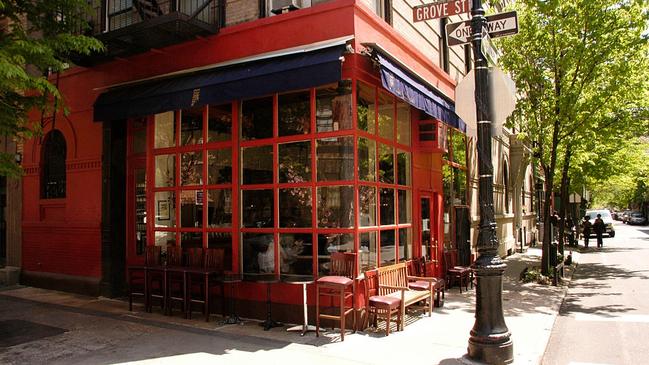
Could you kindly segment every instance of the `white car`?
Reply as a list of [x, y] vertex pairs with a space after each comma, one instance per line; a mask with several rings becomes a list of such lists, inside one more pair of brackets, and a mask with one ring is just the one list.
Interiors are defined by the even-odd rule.
[[[604, 209], [602, 210], [587, 210], [585, 215], [590, 217], [590, 222], [593, 224], [599, 213], [606, 226], [606, 230], [605, 233], [609, 235], [609, 237], [615, 237], [615, 232], [613, 224], [613, 219], [609, 210]], [[591, 230], [591, 235], [595, 235], [594, 230]]]

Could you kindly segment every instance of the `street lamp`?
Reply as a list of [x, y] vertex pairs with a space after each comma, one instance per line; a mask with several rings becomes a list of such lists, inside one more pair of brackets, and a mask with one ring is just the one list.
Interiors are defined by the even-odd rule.
[[499, 244], [496, 232], [493, 198], [493, 166], [491, 157], [492, 145], [492, 137], [491, 133], [492, 123], [489, 98], [488, 71], [487, 61], [481, 51], [482, 29], [487, 25], [481, 0], [473, 0], [471, 28], [475, 65], [475, 95], [478, 136], [477, 144], [478, 162], [480, 218], [477, 249], [480, 256], [472, 266], [477, 278], [475, 323], [470, 333], [468, 348], [468, 357], [491, 364], [504, 364], [513, 362], [513, 345], [510, 332], [505, 323], [502, 305], [502, 278], [506, 265], [497, 253]]

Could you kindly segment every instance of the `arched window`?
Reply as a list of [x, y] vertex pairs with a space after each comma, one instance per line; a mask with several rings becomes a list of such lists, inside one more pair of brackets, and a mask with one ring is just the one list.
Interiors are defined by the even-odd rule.
[[504, 198], [505, 202], [504, 200], [505, 213], [509, 213], [510, 211], [510, 198], [509, 185], [509, 181], [508, 166], [506, 162], [504, 162], [503, 172]]
[[57, 130], [53, 130], [45, 136], [41, 156], [41, 199], [48, 199], [64, 198], [66, 194], [66, 153], [67, 151], [65, 138], [61, 132]]

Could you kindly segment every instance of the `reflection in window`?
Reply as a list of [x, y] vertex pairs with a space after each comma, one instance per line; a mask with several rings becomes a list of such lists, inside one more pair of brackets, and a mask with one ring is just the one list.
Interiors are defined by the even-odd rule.
[[444, 164], [442, 167], [443, 189], [444, 215], [444, 241], [446, 244], [450, 244], [451, 237], [450, 232], [450, 217], [452, 206], [452, 178], [453, 170], [451, 166]]
[[162, 252], [166, 252], [167, 245], [168, 246], [175, 246], [176, 242], [176, 236], [175, 232], [168, 232], [156, 231], [155, 234], [155, 245], [157, 246], [161, 246], [162, 248]]
[[378, 112], [379, 136], [390, 140], [394, 140], [394, 101], [393, 97], [389, 94], [381, 92], [378, 99]]
[[232, 137], [232, 108], [231, 104], [224, 104], [222, 105], [210, 106], [208, 110], [208, 142], [230, 141]]
[[397, 156], [397, 184], [407, 186], [411, 186], [411, 172], [410, 153], [408, 152], [398, 151]]
[[451, 134], [452, 152], [453, 162], [461, 165], [462, 166], [466, 166], [466, 136], [458, 131], [453, 130]]
[[317, 177], [319, 181], [352, 180], [354, 177], [354, 138], [350, 136], [348, 137], [341, 137], [321, 139], [317, 140], [317, 147], [316, 151], [317, 163]]
[[395, 254], [395, 230], [385, 230], [380, 232], [380, 246], [381, 250], [380, 254], [381, 262], [381, 266], [384, 266], [396, 263]]
[[406, 145], [410, 145], [411, 141], [411, 125], [410, 108], [408, 104], [401, 102], [397, 102], [397, 142]]
[[317, 213], [318, 226], [324, 228], [344, 228], [353, 227], [354, 223], [354, 190], [352, 186], [333, 186], [329, 187], [317, 187], [317, 194], [318, 206]]
[[171, 187], [175, 186], [175, 169], [176, 155], [172, 154], [166, 155], [159, 155], [155, 156], [155, 187]]
[[42, 149], [41, 158], [41, 198], [46, 199], [66, 198], [66, 162], [67, 148], [65, 139], [62, 133], [57, 130], [52, 130], [45, 137]]
[[385, 183], [394, 183], [394, 148], [381, 144], [379, 144], [379, 181]]
[[202, 184], [203, 180], [202, 178], [203, 174], [203, 156], [202, 152], [189, 152], [181, 154], [181, 172], [180, 170], [181, 185], [197, 185]]
[[358, 138], [358, 159], [359, 179], [366, 181], [376, 181], [376, 141], [364, 138]]
[[318, 271], [320, 276], [329, 274], [330, 268], [330, 255], [334, 252], [354, 252], [354, 239], [352, 234], [340, 233], [334, 233], [330, 234], [318, 234]]
[[273, 215], [274, 209], [273, 190], [242, 190], [242, 221], [243, 227], [264, 228], [272, 228], [274, 225], [274, 219]]
[[412, 209], [411, 204], [412, 204], [411, 193], [409, 190], [398, 190], [398, 195], [399, 217], [399, 224], [412, 223], [412, 217], [411, 213]]
[[191, 145], [198, 144], [203, 142], [202, 134], [203, 130], [203, 107], [196, 107], [189, 109], [181, 110], [181, 145]]
[[402, 228], [398, 230], [399, 234], [399, 260], [402, 261], [409, 259], [413, 257], [412, 246], [412, 239], [411, 228]]
[[208, 191], [208, 228], [231, 227], [232, 223], [232, 193], [230, 189], [217, 189]]
[[243, 184], [268, 184], [273, 183], [273, 147], [271, 145], [267, 146], [242, 148], [242, 155], [243, 163], [242, 170]]
[[281, 274], [292, 275], [313, 275], [313, 249], [312, 234], [306, 234], [298, 233], [296, 234], [280, 234], [280, 270]]
[[173, 111], [157, 114], [156, 114], [154, 118], [155, 122], [154, 127], [155, 127], [154, 148], [160, 148], [171, 147], [175, 146], [176, 135], [176, 131], [175, 114]]
[[358, 255], [359, 263], [359, 268], [361, 272], [376, 268], [377, 266], [377, 251], [376, 232], [364, 232], [359, 234], [359, 257]]
[[279, 189], [279, 221], [280, 227], [290, 228], [299, 227], [311, 227], [312, 211], [312, 197], [310, 188], [292, 188], [288, 189]]
[[155, 192], [155, 227], [175, 227], [175, 191], [164, 191], [162, 192]]
[[376, 188], [371, 186], [359, 186], [359, 225], [362, 227], [375, 226], [377, 225], [376, 218]]
[[228, 270], [232, 270], [232, 237], [231, 233], [227, 232], [208, 232], [208, 248], [224, 248], [224, 269], [230, 271]]
[[453, 181], [454, 185], [454, 205], [464, 205], [467, 203], [466, 198], [466, 183], [467, 185], [466, 176], [466, 171], [462, 170], [463, 169], [454, 168], [454, 177]]
[[317, 132], [324, 132], [342, 130], [347, 130], [352, 128], [352, 89], [350, 80], [342, 80], [336, 85], [331, 85], [316, 90], [316, 124]]
[[299, 142], [280, 144], [278, 145], [279, 163], [279, 183], [297, 183], [311, 181], [311, 144], [309, 140], [304, 142]]
[[202, 232], [181, 232], [181, 246], [184, 248], [203, 248], [202, 236], [203, 236]]
[[358, 129], [371, 133], [375, 133], [375, 88], [359, 81], [357, 84], [357, 117]]
[[278, 130], [279, 136], [297, 135], [310, 133], [310, 91], [299, 92], [279, 95], [278, 100]]
[[242, 258], [243, 274], [275, 273], [275, 262], [273, 234], [243, 233], [242, 236]]
[[395, 202], [394, 189], [380, 188], [380, 225], [390, 225], [395, 224]]
[[242, 113], [241, 118], [242, 140], [248, 140], [268, 138], [273, 137], [273, 96], [243, 101], [241, 102]]
[[208, 184], [212, 185], [217, 184], [224, 184], [232, 182], [232, 153], [230, 148], [226, 149], [212, 150], [208, 151]]
[[203, 190], [184, 190], [180, 192], [180, 202], [181, 208], [180, 215], [181, 227], [203, 227], [203, 200], [204, 202]]

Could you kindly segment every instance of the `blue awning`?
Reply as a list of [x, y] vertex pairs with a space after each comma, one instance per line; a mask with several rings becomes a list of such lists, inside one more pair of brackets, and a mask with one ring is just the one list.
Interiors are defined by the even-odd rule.
[[274, 93], [308, 88], [339, 81], [342, 75], [342, 63], [340, 58], [345, 49], [345, 43], [313, 51], [291, 54], [202, 71], [190, 74], [141, 83], [136, 85], [121, 87], [105, 92], [98, 97], [94, 105], [94, 121], [107, 121], [154, 114], [167, 111], [209, 104], [217, 104], [242, 99], [257, 97]]
[[413, 75], [409, 72], [405, 70], [381, 53], [377, 51], [375, 54], [380, 65], [380, 71], [382, 84], [384, 88], [388, 90], [396, 96], [402, 99], [414, 107], [423, 111], [435, 118], [466, 133], [466, 124], [456, 115], [454, 105], [440, 96], [438, 92], [421, 82]]

